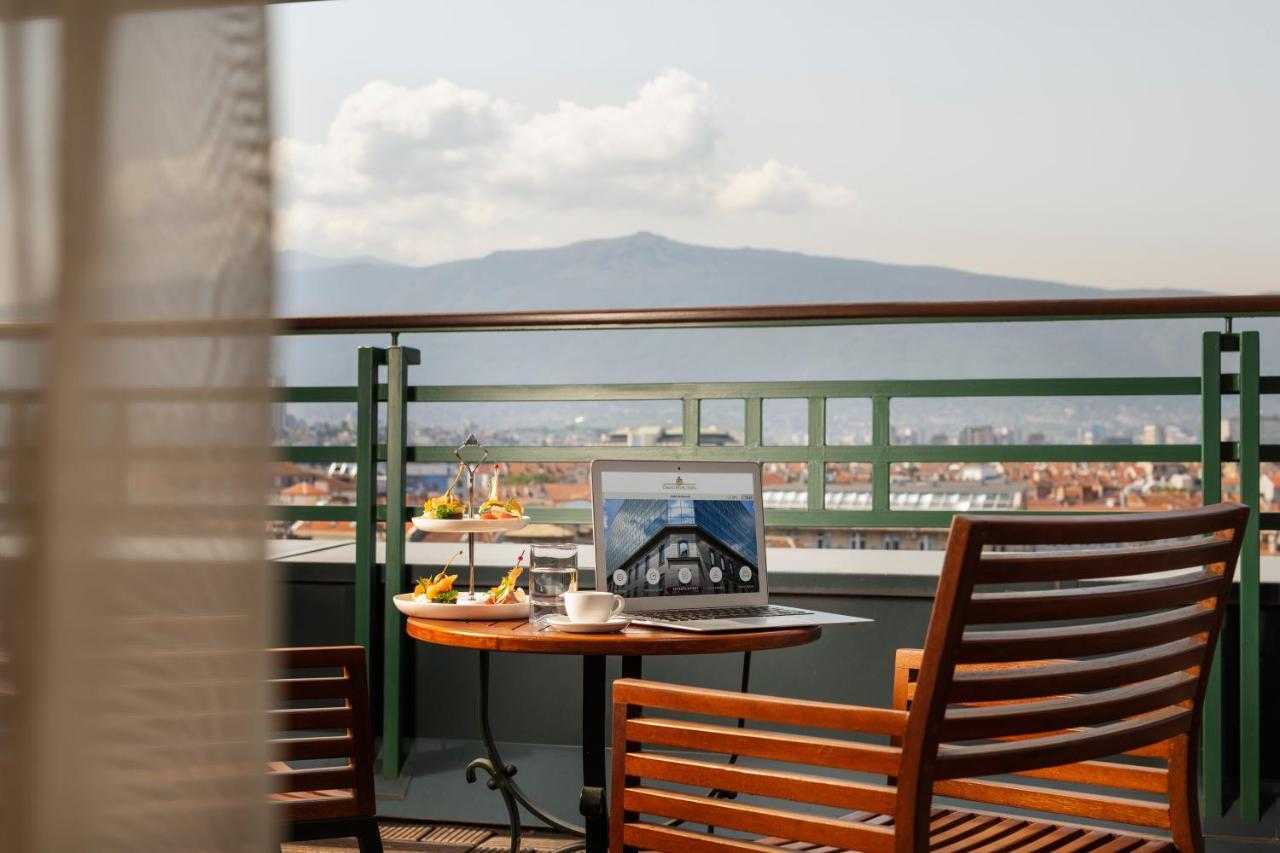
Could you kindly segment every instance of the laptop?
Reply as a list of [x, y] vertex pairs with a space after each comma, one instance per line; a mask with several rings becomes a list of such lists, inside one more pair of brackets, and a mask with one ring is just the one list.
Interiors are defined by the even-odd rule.
[[623, 596], [626, 613], [636, 624], [698, 632], [734, 631], [871, 621], [866, 619], [769, 603], [760, 466], [754, 463], [702, 462], [645, 462], [596, 460], [591, 467], [596, 563], [596, 588]]

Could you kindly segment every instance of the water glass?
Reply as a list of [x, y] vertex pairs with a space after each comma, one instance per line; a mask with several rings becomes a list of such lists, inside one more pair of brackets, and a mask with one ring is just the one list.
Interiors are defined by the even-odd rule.
[[563, 593], [578, 590], [577, 546], [570, 544], [532, 545], [531, 550], [530, 573], [530, 620], [536, 629], [545, 628], [548, 616], [565, 613]]

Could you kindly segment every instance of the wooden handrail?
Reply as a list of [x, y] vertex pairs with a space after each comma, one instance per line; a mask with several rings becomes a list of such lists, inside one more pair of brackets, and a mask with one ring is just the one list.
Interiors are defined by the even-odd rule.
[[589, 310], [356, 315], [342, 317], [300, 316], [280, 319], [282, 331], [294, 333], [479, 330], [526, 330], [580, 328], [817, 325], [971, 322], [1002, 322], [1048, 320], [1062, 320], [1280, 316], [1280, 295], [1245, 296], [1132, 297], [1061, 300], [994, 300], [972, 301], [838, 303]]
[[[125, 320], [95, 324], [91, 331], [107, 336], [195, 336], [241, 334], [319, 334], [680, 327], [891, 324], [969, 322], [997, 322], [1217, 318], [1280, 316], [1280, 295], [1245, 295], [1237, 296], [1135, 297], [1058, 300], [1009, 300], [841, 303], [537, 311], [428, 313], [299, 316], [270, 319], [185, 319]], [[0, 322], [0, 339], [40, 337], [48, 332], [47, 324], [39, 322]]]

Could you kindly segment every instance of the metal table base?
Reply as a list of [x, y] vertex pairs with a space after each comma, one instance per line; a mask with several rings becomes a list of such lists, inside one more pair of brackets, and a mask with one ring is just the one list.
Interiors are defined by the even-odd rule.
[[[534, 804], [516, 781], [517, 766], [503, 761], [493, 736], [489, 713], [490, 693], [490, 652], [482, 649], [479, 653], [479, 712], [482, 740], [487, 755], [472, 760], [465, 771], [467, 782], [474, 783], [480, 770], [487, 774], [487, 787], [501, 794], [507, 811], [510, 830], [510, 853], [519, 853], [521, 846], [521, 806], [532, 817], [551, 829], [582, 838], [559, 849], [556, 853], [584, 850], [588, 853], [605, 853], [608, 848], [608, 803], [606, 794], [605, 725], [607, 706], [606, 655], [582, 655], [582, 787], [578, 806], [585, 825], [578, 826], [556, 816]], [[625, 655], [622, 660], [622, 677], [639, 678], [642, 674], [642, 657]], [[741, 690], [746, 693], [749, 687], [751, 651], [743, 654]], [[734, 798], [734, 792], [711, 791], [709, 797]], [[737, 755], [729, 756], [729, 763], [736, 763]], [[744, 720], [738, 720], [739, 728], [746, 724]], [[672, 821], [669, 825], [677, 825], [682, 821]]]

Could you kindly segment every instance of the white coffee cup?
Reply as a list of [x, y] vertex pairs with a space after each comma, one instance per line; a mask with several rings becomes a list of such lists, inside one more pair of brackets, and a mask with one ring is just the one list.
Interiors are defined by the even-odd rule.
[[570, 591], [563, 594], [564, 603], [568, 618], [574, 623], [604, 623], [624, 609], [625, 601], [621, 596], [602, 591]]

